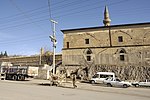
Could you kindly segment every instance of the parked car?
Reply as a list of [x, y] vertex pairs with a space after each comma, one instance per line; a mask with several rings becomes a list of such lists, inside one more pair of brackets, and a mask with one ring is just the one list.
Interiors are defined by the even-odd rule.
[[97, 83], [103, 83], [103, 80], [107, 78], [108, 77], [113, 77], [114, 78], [115, 77], [115, 73], [111, 72], [98, 72], [90, 79], [90, 83], [94, 84]]
[[121, 87], [126, 88], [131, 86], [131, 83], [129, 82], [122, 81], [117, 78], [107, 78], [102, 82], [105, 84], [110, 87], [114, 86], [115, 87]]
[[150, 80], [146, 80], [142, 82], [133, 82], [132, 85], [136, 87], [142, 86], [146, 87], [150, 87]]

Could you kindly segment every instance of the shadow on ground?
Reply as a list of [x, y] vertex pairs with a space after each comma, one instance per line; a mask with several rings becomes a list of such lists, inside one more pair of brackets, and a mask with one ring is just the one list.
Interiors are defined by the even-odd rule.
[[65, 88], [76, 89], [74, 87], [68, 86], [61, 86], [63, 85], [58, 86], [54, 84], [55, 85], [51, 85], [48, 83], [42, 83], [37, 85], [44, 86], [53, 86]]

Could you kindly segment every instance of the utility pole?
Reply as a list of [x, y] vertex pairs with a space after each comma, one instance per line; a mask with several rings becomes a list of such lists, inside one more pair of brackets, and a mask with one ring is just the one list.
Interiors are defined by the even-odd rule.
[[53, 74], [55, 74], [55, 50], [57, 42], [56, 41], [56, 34], [55, 36], [56, 32], [55, 25], [59, 22], [57, 22], [53, 20], [50, 21], [53, 23], [53, 36], [50, 36], [51, 40], [53, 43]]

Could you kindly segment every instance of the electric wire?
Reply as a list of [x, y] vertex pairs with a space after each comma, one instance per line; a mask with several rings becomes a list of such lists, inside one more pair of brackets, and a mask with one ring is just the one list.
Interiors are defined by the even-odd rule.
[[[28, 23], [22, 23], [22, 24], [14, 25], [10, 27], [7, 27], [3, 29], [14, 28], [16, 27], [16, 28], [24, 25], [31, 24], [32, 22], [28, 22]], [[45, 21], [48, 20], [48, 18], [42, 19], [41, 20], [34, 20], [34, 22], [42, 22], [42, 21]], [[74, 15], [74, 14], [79, 14], [79, 13], [76, 13], [76, 12], [68, 13], [66, 14], [66, 17], [67, 15]], [[85, 12], [88, 12], [84, 10], [84, 11], [83, 10], [82, 11], [80, 11], [80, 14], [86, 13]], [[93, 9], [98, 9], [98, 8], [89, 8], [89, 9], [93, 10]], [[64, 15], [62, 15], [58, 17], [64, 17]], [[112, 4], [112, 5], [115, 5], [116, 3]], [[129, 12], [127, 14], [131, 14]], [[110, 7], [111, 5], [109, 4]], [[117, 3], [118, 5], [119, 3]], [[119, 14], [121, 14], [120, 12]], [[48, 15], [45, 15], [48, 16]], [[72, 11], [72, 10], [70, 12]], [[45, 8], [45, 7], [44, 7]], [[78, 9], [77, 9], [78, 10]], [[139, 9], [140, 10], [140, 9]], [[37, 10], [38, 11], [38, 10]], [[123, 10], [122, 11], [123, 11]], [[38, 12], [37, 13], [38, 13]], [[138, 13], [138, 12], [137, 12]], [[90, 15], [90, 14], [89, 15]], [[91, 16], [92, 17], [92, 16]], [[38, 18], [37, 19], [38, 19]]]
[[[65, 17], [63, 15], [61, 16], [55, 16], [58, 17]], [[66, 16], [69, 15], [73, 15], [69, 13], [70, 14], [65, 14]], [[83, 10], [82, 12], [84, 12]], [[73, 13], [74, 15], [74, 12]], [[78, 12], [78, 14], [79, 14], [79, 13]], [[47, 15], [46, 14], [46, 16], [47, 16]], [[44, 15], [44, 17], [45, 17], [45, 16]], [[26, 20], [25, 19], [25, 21], [26, 21]], [[9, 21], [8, 20], [8, 22], [9, 22]], [[6, 24], [6, 23], [5, 22], [5, 24]]]
[[[51, 0], [48, 0], [48, 2], [49, 14], [50, 20], [52, 20], [51, 8], [50, 1]], [[53, 28], [52, 23], [52, 22], [50, 22], [51, 24], [51, 30], [53, 30], [52, 26]]]
[[36, 24], [36, 22], [31, 20], [33, 19], [31, 18], [25, 13], [23, 11], [13, 0], [9, 0], [13, 6], [14, 5], [17, 9], [17, 10], [23, 14], [25, 18], [26, 18], [30, 21], [33, 23], [31, 24], [33, 24], [44, 31], [45, 33], [45, 31], [40, 25]]
[[[12, 27], [23, 25], [29, 24], [31, 23], [24, 23], [26, 24], [21, 24], [17, 25], [13, 26], [15, 25], [11, 26]], [[41, 19], [40, 19], [38, 20], [37, 21], [37, 22], [41, 22]], [[63, 14], [62, 16], [58, 16], [60, 17], [64, 17]], [[7, 27], [5, 28], [0, 28], [3, 29], [7, 29]], [[80, 13], [82, 12], [86, 12], [84, 11], [80, 11]], [[70, 14], [65, 14], [68, 15], [73, 15], [69, 13]], [[90, 10], [92, 9], [88, 9], [87, 11]], [[45, 18], [47, 16], [46, 14]], [[47, 20], [46, 18], [45, 20]], [[34, 22], [36, 22], [35, 20]], [[9, 26], [8, 28], [10, 28]], [[93, 7], [93, 9], [94, 9], [94, 8]], [[73, 14], [74, 14], [74, 13], [73, 12]], [[79, 13], [78, 12], [78, 14], [79, 14]], [[50, 13], [50, 15], [51, 15], [51, 14]], [[25, 22], [26, 22], [26, 21], [25, 20]]]
[[[99, 7], [101, 6], [95, 6], [97, 7], [88, 8], [90, 9], [82, 10], [78, 11], [65, 14], [63, 14], [59, 16], [55, 16], [54, 18], [58, 18], [66, 16], [68, 16], [81, 13], [84, 12], [86, 12], [94, 9], [98, 9], [104, 7], [104, 6]], [[129, 1], [127, 0], [120, 0], [122, 1], [118, 1], [113, 3], [107, 4], [110, 6], [118, 4]]]

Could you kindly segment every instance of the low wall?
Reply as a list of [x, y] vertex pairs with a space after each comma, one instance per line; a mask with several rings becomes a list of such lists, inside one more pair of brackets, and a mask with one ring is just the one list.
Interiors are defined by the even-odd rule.
[[147, 79], [150, 79], [150, 66], [123, 66], [107, 65], [96, 65], [96, 66], [91, 68], [90, 70], [92, 71], [92, 75], [93, 74], [97, 72], [113, 72], [117, 75], [115, 76], [123, 80], [132, 80], [139, 81], [143, 81]]

